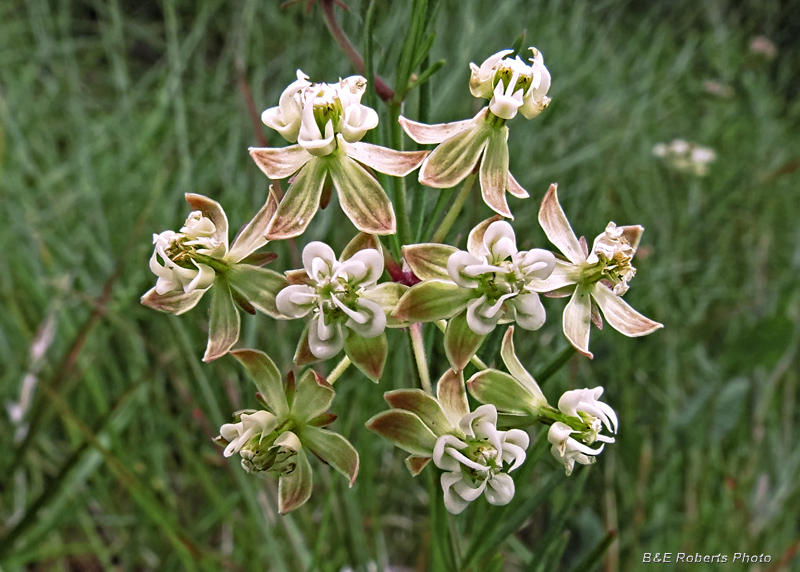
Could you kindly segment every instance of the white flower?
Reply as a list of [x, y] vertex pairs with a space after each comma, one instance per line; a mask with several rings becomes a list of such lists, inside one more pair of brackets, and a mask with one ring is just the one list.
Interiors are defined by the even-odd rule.
[[198, 256], [203, 257], [220, 259], [227, 253], [226, 245], [216, 238], [217, 230], [212, 220], [199, 211], [192, 211], [179, 233], [168, 231], [153, 235], [154, 251], [150, 261], [150, 269], [158, 278], [154, 291], [160, 295], [181, 290], [187, 294], [208, 289], [213, 283], [216, 274], [212, 267], [197, 260]]
[[303, 249], [303, 263], [308, 279], [305, 284], [289, 285], [278, 293], [276, 303], [281, 313], [290, 318], [300, 318], [313, 313], [308, 332], [309, 347], [313, 355], [320, 359], [327, 359], [337, 354], [343, 348], [347, 334], [346, 328], [365, 338], [373, 338], [382, 334], [386, 326], [386, 315], [379, 304], [365, 297], [365, 293], [374, 288], [384, 269], [382, 254], [374, 249], [362, 249], [345, 261], [338, 261], [333, 251], [327, 244], [320, 242], [311, 242]]
[[599, 434], [603, 428], [612, 433], [616, 433], [618, 424], [617, 415], [608, 404], [598, 401], [603, 392], [602, 386], [591, 389], [578, 389], [565, 392], [559, 400], [558, 409], [563, 413], [572, 417], [577, 417], [588, 425], [588, 429], [583, 436], [586, 443], [591, 444], [596, 441], [611, 443], [615, 441], [613, 437]]
[[567, 476], [571, 475], [575, 462], [586, 465], [593, 464], [596, 460], [595, 456], [599, 454], [603, 451], [604, 445], [601, 445], [599, 449], [593, 449], [569, 436], [579, 432], [562, 422], [555, 422], [550, 428], [548, 435], [548, 440], [552, 445], [551, 452], [558, 461], [564, 465]]
[[540, 249], [533, 249], [529, 251], [518, 251], [514, 230], [507, 221], [496, 221], [489, 224], [481, 238], [478, 233], [484, 228], [481, 224], [471, 233], [467, 251], [454, 252], [448, 259], [447, 270], [450, 277], [457, 285], [476, 290], [476, 297], [467, 303], [467, 324], [478, 335], [488, 335], [501, 320], [516, 321], [523, 329], [534, 330], [540, 328], [545, 320], [545, 311], [537, 294], [527, 287], [532, 280], [545, 280], [555, 267], [555, 257], [551, 252]]
[[666, 160], [674, 169], [700, 177], [708, 174], [709, 165], [716, 160], [716, 152], [712, 149], [698, 145], [697, 143], [685, 141], [681, 139], [677, 139], [668, 144], [661, 143], [657, 144], [653, 147], [653, 154]]
[[496, 116], [507, 120], [513, 118], [519, 110], [528, 120], [539, 114], [550, 103], [550, 98], [546, 96], [551, 80], [549, 72], [545, 66], [541, 52], [532, 47], [533, 58], [529, 59], [531, 66], [518, 57], [514, 58], [504, 58], [513, 50], [504, 50], [490, 57], [479, 67], [472, 62], [470, 65], [472, 72], [470, 80], [470, 89], [473, 96], [490, 99], [489, 109]]
[[220, 436], [228, 443], [224, 451], [224, 456], [229, 457], [239, 452], [252, 438], [260, 436], [259, 442], [267, 435], [275, 429], [278, 423], [278, 418], [270, 412], [263, 410], [259, 410], [251, 413], [242, 413], [238, 423], [223, 424], [220, 429]]
[[462, 417], [458, 424], [464, 439], [448, 433], [437, 438], [432, 457], [435, 465], [446, 472], [441, 475], [441, 484], [444, 491], [445, 506], [450, 513], [457, 514], [462, 512], [471, 501], [484, 494], [490, 504], [503, 505], [510, 503], [515, 491], [514, 483], [508, 473], [516, 469], [524, 462], [529, 441], [527, 433], [518, 429], [499, 431], [496, 426], [497, 412], [494, 406], [486, 404]]
[[261, 116], [262, 122], [269, 127], [276, 130], [288, 141], [292, 143], [296, 142], [300, 128], [302, 116], [302, 95], [304, 90], [312, 85], [307, 76], [301, 70], [297, 70], [297, 80], [288, 86], [281, 95], [278, 106], [265, 110]]

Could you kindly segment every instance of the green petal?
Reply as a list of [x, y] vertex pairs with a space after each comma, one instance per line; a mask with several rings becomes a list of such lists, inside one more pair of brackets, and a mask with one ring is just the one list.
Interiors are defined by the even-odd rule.
[[231, 355], [239, 361], [246, 370], [250, 378], [256, 386], [264, 401], [275, 416], [281, 416], [288, 412], [289, 408], [280, 371], [268, 355], [262, 351], [246, 349], [232, 351]]
[[383, 254], [382, 246], [380, 241], [375, 235], [362, 232], [359, 232], [347, 245], [342, 251], [340, 258], [341, 261], [345, 261], [349, 259], [359, 251], [367, 249], [373, 249]]
[[472, 289], [463, 288], [453, 283], [439, 280], [430, 280], [414, 285], [401, 297], [393, 314], [395, 318], [412, 322], [427, 322], [449, 318], [462, 311], [473, 296]]
[[333, 401], [335, 393], [331, 385], [315, 372], [309, 369], [300, 376], [297, 382], [292, 408], [293, 417], [299, 422], [304, 423], [326, 412]]
[[516, 354], [513, 340], [514, 326], [508, 328], [503, 340], [501, 347], [501, 357], [512, 376], [525, 386], [538, 403], [545, 405], [547, 401], [538, 384], [530, 373], [523, 366]]
[[303, 505], [311, 496], [313, 485], [311, 468], [304, 451], [300, 450], [296, 456], [296, 468], [290, 473], [282, 475], [279, 479], [278, 495], [279, 499], [278, 509], [280, 514], [285, 514]]
[[450, 277], [447, 270], [447, 265], [450, 255], [459, 250], [452, 246], [435, 243], [425, 243], [421, 244], [409, 245], [402, 248], [403, 256], [416, 276], [422, 280], [436, 279], [449, 281]]
[[441, 377], [437, 384], [437, 399], [453, 427], [457, 427], [461, 419], [469, 413], [469, 407], [465, 385], [462, 371], [456, 372], [450, 369]]
[[268, 199], [264, 205], [249, 223], [245, 225], [236, 237], [226, 258], [232, 262], [239, 262], [267, 243], [265, 236], [267, 228], [278, 208], [278, 202], [272, 185], [270, 185]]
[[351, 444], [343, 436], [329, 430], [306, 426], [301, 429], [300, 436], [303, 445], [325, 462], [348, 478], [351, 488], [355, 481], [359, 468], [359, 457], [357, 452]]
[[267, 231], [266, 238], [270, 240], [276, 240], [289, 238], [302, 234], [305, 230], [317, 211], [327, 171], [327, 161], [320, 158], [313, 158], [298, 172], [278, 208]]
[[359, 230], [367, 233], [379, 235], [395, 234], [396, 230], [396, 220], [391, 202], [380, 184], [365, 169], [352, 159], [344, 155], [340, 155], [330, 160], [330, 174], [338, 193], [340, 205], [347, 216]]
[[481, 403], [494, 405], [499, 411], [522, 414], [536, 415], [539, 408], [539, 401], [525, 386], [512, 376], [497, 370], [489, 369], [478, 372], [467, 381], [467, 386], [471, 395]]
[[209, 334], [208, 343], [203, 361], [207, 362], [212, 361], [226, 354], [238, 339], [240, 327], [240, 316], [232, 297], [229, 284], [218, 276], [212, 289], [212, 297], [209, 312]]
[[344, 349], [346, 354], [357, 368], [374, 382], [378, 382], [382, 376], [388, 353], [388, 344], [385, 332], [375, 337], [369, 338], [365, 338], [353, 332], [350, 333], [345, 341]]
[[283, 317], [276, 307], [275, 299], [279, 291], [289, 284], [286, 277], [278, 273], [268, 269], [241, 263], [232, 265], [227, 274], [231, 287], [237, 291], [258, 310], [274, 318], [279, 318]]
[[392, 409], [408, 411], [417, 415], [438, 437], [454, 429], [438, 401], [420, 389], [400, 389], [384, 393], [384, 398]]
[[404, 410], [390, 410], [378, 414], [366, 423], [366, 427], [412, 455], [423, 456], [431, 456], [437, 439], [436, 435], [423, 423], [417, 415]]
[[449, 320], [445, 331], [444, 340], [445, 349], [448, 359], [454, 370], [459, 371], [463, 370], [475, 354], [486, 337], [478, 334], [477, 334], [469, 327], [466, 317], [466, 312], [464, 312]]
[[386, 282], [364, 292], [362, 296], [366, 299], [376, 302], [384, 311], [387, 315], [387, 322], [386, 326], [391, 328], [406, 327], [409, 323], [397, 319], [391, 315], [403, 294], [408, 291], [409, 287], [400, 283], [392, 282]]
[[487, 205], [499, 214], [507, 218], [513, 219], [513, 215], [509, 209], [505, 195], [508, 180], [509, 164], [509, 155], [507, 143], [508, 127], [504, 126], [500, 129], [492, 129], [482, 161], [479, 176], [482, 195]]
[[436, 147], [422, 164], [419, 174], [419, 180], [422, 184], [437, 188], [450, 188], [457, 184], [473, 171], [483, 153], [492, 130], [482, 120], [471, 127], [459, 132]]

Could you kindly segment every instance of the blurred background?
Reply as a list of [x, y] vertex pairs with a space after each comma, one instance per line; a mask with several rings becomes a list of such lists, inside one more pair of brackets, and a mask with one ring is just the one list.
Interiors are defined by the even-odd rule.
[[[251, 161], [247, 146], [286, 144], [257, 121], [301, 69], [319, 82], [357, 73], [326, 30], [319, 4], [254, 1], [14, 0], [0, 5], [0, 393], [4, 407], [0, 415], [0, 570], [446, 570], [440, 548], [445, 541], [463, 554], [501, 555], [495, 570], [644, 570], [643, 553], [770, 555], [770, 563], [670, 565], [661, 569], [795, 571], [800, 565], [800, 466], [797, 351], [800, 344], [800, 75], [800, 6], [795, 2], [676, 0], [672, 2], [543, 0], [492, 2], [442, 0], [429, 17], [436, 39], [426, 65], [443, 58], [447, 65], [407, 99], [404, 115], [433, 123], [470, 118], [483, 104], [468, 94], [469, 62], [481, 62], [526, 32], [524, 44], [539, 48], [552, 75], [551, 106], [536, 119], [510, 121], [511, 170], [532, 198], [510, 201], [521, 247], [550, 247], [536, 221], [539, 201], [551, 182], [558, 182], [560, 199], [576, 232], [592, 240], [609, 221], [646, 227], [628, 302], [666, 327], [645, 339], [628, 339], [609, 328], [592, 332], [593, 361], [575, 357], [542, 387], [553, 402], [567, 388], [603, 386], [622, 423], [618, 439], [591, 467], [581, 467], [568, 479], [540, 441], [531, 450], [542, 458], [516, 473], [517, 495], [511, 507], [491, 507], [481, 500], [458, 518], [441, 521], [428, 499], [438, 491], [432, 468], [414, 479], [405, 470], [402, 453], [363, 428], [364, 421], [385, 408], [383, 391], [416, 385], [406, 335], [391, 330], [389, 372], [377, 387], [352, 367], [337, 383], [335, 430], [350, 438], [362, 457], [361, 472], [353, 489], [319, 462], [314, 463], [315, 491], [310, 503], [285, 518], [276, 514], [276, 481], [245, 474], [235, 458], [225, 459], [211, 439], [234, 410], [256, 406], [253, 387], [230, 356], [203, 365], [207, 301], [180, 318], [140, 307], [139, 298], [155, 281], [147, 266], [153, 233], [180, 228], [188, 212], [182, 193], [199, 192], [223, 203], [234, 230], [249, 220], [266, 199], [269, 182]], [[375, 68], [391, 86], [412, 3], [376, 1], [372, 50]], [[288, 372], [301, 325], [245, 315], [240, 346], [264, 349]], [[280, 257], [269, 266], [280, 271], [298, 267], [298, 252], [309, 240], [327, 240], [338, 252], [356, 232], [334, 204], [293, 244], [269, 244]], [[546, 300], [549, 321], [541, 331], [516, 338], [522, 362], [539, 372], [566, 344], [559, 326], [564, 300]], [[677, 139], [714, 150], [704, 177], [652, 151]], [[335, 8], [340, 24], [358, 48], [363, 48], [367, 1], [348, 0], [349, 11]], [[469, 229], [492, 213], [474, 193], [448, 238], [462, 248]], [[425, 222], [439, 192], [408, 178], [413, 220]], [[439, 335], [427, 329], [433, 364], [446, 364]], [[371, 141], [387, 139], [387, 108], [370, 94], [383, 122]], [[498, 339], [488, 341], [481, 357], [496, 364]]]

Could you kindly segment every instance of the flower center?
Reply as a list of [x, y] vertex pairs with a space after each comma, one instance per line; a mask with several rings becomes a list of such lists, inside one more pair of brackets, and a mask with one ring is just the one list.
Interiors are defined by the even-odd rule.
[[334, 132], [338, 132], [339, 123], [343, 110], [342, 104], [335, 90], [330, 88], [326, 85], [319, 85], [314, 95], [313, 104], [313, 113], [315, 121], [324, 137], [327, 124], [331, 121], [333, 125]]
[[533, 80], [533, 74], [531, 70], [528, 66], [517, 64], [517, 60], [506, 59], [496, 71], [493, 80], [493, 87], [496, 87], [498, 83], [502, 82], [504, 87], [504, 93], [509, 93], [509, 86], [512, 86], [510, 93], [515, 93], [520, 89], [525, 93], [532, 84]]

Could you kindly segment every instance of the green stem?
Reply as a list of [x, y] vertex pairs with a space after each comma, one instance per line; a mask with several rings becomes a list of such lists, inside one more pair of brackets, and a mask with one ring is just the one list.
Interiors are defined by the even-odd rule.
[[[394, 194], [394, 205], [397, 216], [397, 237], [401, 246], [411, 243], [411, 230], [408, 210], [406, 186], [404, 177], [392, 178]], [[390, 120], [390, 135], [391, 147], [399, 151], [403, 151], [403, 132], [399, 119], [401, 108], [401, 104], [397, 103], [392, 103], [389, 108]]]
[[345, 356], [335, 367], [328, 376], [326, 380], [332, 386], [338, 378], [343, 374], [352, 363], [349, 357]]
[[421, 323], [415, 323], [410, 326], [409, 331], [415, 360], [419, 374], [421, 386], [428, 394], [433, 395], [428, 365], [425, 353], [424, 342]]
[[538, 383], [540, 385], [551, 377], [572, 358], [576, 351], [572, 345], [569, 345], [559, 353], [554, 360], [547, 365], [534, 376]]
[[194, 254], [193, 257], [197, 262], [204, 264], [210, 267], [218, 274], [225, 274], [229, 268], [229, 264], [219, 259], [214, 258], [206, 255], [198, 254]]
[[453, 204], [448, 211], [444, 219], [439, 227], [432, 237], [431, 242], [436, 243], [441, 243], [445, 239], [447, 234], [453, 225], [465, 202], [468, 196], [475, 179], [475, 175], [471, 174], [465, 179], [461, 190], [457, 196]]
[[[470, 360], [472, 364], [476, 366], [480, 370], [484, 370], [489, 369], [489, 366], [484, 362], [475, 354]], [[439, 320], [435, 322], [436, 325], [442, 333], [445, 333], [447, 325], [447, 320]]]

